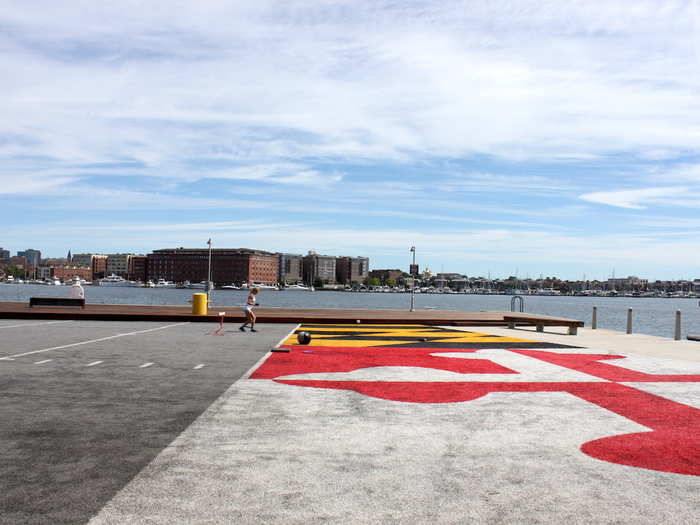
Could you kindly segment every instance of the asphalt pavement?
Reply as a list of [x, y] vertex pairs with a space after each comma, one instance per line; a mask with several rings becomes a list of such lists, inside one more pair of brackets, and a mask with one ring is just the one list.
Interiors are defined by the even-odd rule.
[[257, 334], [240, 332], [237, 326], [226, 326], [223, 336], [212, 335], [216, 325], [181, 323], [136, 323], [73, 321], [64, 322], [0, 320], [0, 516], [1, 524], [73, 524], [86, 522], [165, 447], [200, 416], [203, 411], [293, 329], [294, 325], [264, 325]]

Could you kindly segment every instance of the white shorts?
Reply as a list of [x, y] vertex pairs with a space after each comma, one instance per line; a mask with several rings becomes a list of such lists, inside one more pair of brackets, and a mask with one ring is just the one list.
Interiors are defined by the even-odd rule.
[[247, 313], [253, 313], [253, 307], [249, 305], [245, 305], [244, 308], [244, 312]]

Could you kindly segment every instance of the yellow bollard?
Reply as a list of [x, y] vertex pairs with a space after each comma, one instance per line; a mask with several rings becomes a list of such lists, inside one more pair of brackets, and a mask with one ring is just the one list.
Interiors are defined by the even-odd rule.
[[194, 293], [192, 297], [192, 315], [208, 315], [208, 301], [207, 294], [203, 293]]

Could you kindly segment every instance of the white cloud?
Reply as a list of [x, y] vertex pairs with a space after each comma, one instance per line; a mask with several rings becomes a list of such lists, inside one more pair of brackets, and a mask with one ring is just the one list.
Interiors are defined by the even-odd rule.
[[3, 177], [0, 181], [0, 194], [9, 195], [22, 195], [43, 193], [44, 194], [53, 194], [58, 188], [74, 183], [79, 179], [72, 177], [54, 177], [50, 178], [30, 177]]
[[677, 2], [673, 10], [654, 2], [619, 3], [593, 8], [585, 2], [569, 2], [565, 7], [525, 2], [517, 9], [506, 1], [466, 7], [459, 1], [427, 9], [393, 3], [356, 2], [327, 5], [295, 1], [280, 11], [278, 4], [263, 2], [253, 8], [210, 1], [196, 7], [181, 4], [174, 10], [159, 2], [114, 8], [105, 5], [74, 8], [47, 2], [44, 9], [8, 6], [3, 15], [14, 39], [4, 39], [9, 50], [0, 61], [4, 71], [12, 71], [11, 82], [0, 88], [6, 101], [1, 116], [7, 130], [20, 130], [40, 143], [42, 152], [58, 159], [98, 160], [132, 157], [155, 165], [179, 159], [216, 155], [257, 160], [275, 158], [331, 157], [411, 160], [427, 155], [458, 157], [480, 152], [516, 158], [582, 157], [624, 151], [695, 149], [700, 135], [695, 58], [686, 43], [695, 38], [689, 7]]
[[[668, 199], [669, 197], [676, 198], [686, 195], [689, 189], [688, 187], [657, 187], [653, 188], [649, 188], [630, 190], [604, 191], [584, 194], [579, 197], [582, 199], [588, 201], [616, 207], [632, 209], [644, 209], [646, 205], [653, 204], [670, 205], [674, 204], [673, 199]], [[685, 199], [676, 199], [675, 204], [686, 203]]]

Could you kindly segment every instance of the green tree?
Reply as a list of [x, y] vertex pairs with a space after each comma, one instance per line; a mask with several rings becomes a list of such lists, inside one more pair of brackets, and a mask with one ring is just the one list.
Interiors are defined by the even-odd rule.
[[371, 277], [369, 280], [369, 285], [372, 286], [380, 286], [381, 283], [379, 278], [375, 277]]
[[387, 286], [392, 287], [392, 288], [396, 286], [396, 281], [393, 279], [387, 279], [385, 283]]
[[12, 276], [16, 278], [23, 278], [25, 274], [25, 270], [22, 266], [14, 265], [9, 265], [4, 268], [5, 274], [8, 276]]

